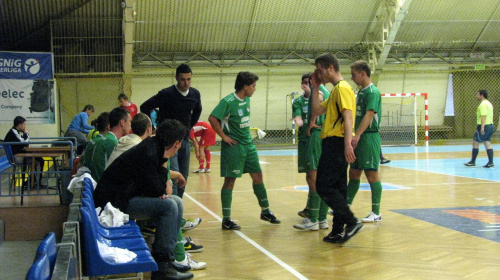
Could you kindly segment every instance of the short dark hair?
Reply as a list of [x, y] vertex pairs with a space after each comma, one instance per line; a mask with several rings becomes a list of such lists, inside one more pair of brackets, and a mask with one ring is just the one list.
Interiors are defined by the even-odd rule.
[[81, 111], [84, 112], [90, 109], [93, 113], [94, 112], [94, 108], [93, 105], [87, 104], [89, 105], [85, 105], [84, 109]]
[[134, 134], [138, 135], [139, 136], [143, 136], [145, 133], [148, 127], [152, 127], [152, 123], [150, 119], [146, 114], [142, 113], [137, 113], [133, 118], [131, 122], [131, 128]]
[[104, 112], [102, 113], [101, 113], [95, 121], [95, 126], [98, 131], [102, 132], [106, 131], [109, 124], [110, 124], [109, 119], [110, 112]]
[[306, 73], [302, 75], [301, 82], [304, 82], [304, 79], [310, 79], [312, 74], [313, 73]]
[[368, 62], [367, 62], [363, 60], [359, 60], [357, 61], [356, 61], [350, 65], [351, 69], [352, 69], [358, 72], [365, 72], [368, 77], [370, 77], [371, 73], [371, 70], [369, 65]]
[[118, 96], [118, 100], [123, 100], [121, 99], [126, 100], [128, 101], [129, 99], [127, 95], [123, 93], [120, 93]]
[[239, 72], [237, 75], [237, 77], [235, 83], [235, 88], [236, 92], [237, 92], [243, 89], [246, 84], [247, 86], [251, 85], [259, 79], [257, 75], [250, 72]]
[[166, 119], [158, 125], [156, 132], [156, 136], [154, 137], [160, 144], [162, 148], [169, 147], [173, 145], [177, 141], [183, 141], [186, 136], [190, 131], [185, 125], [178, 121], [173, 119]]
[[192, 73], [192, 71], [190, 67], [186, 64], [183, 63], [177, 67], [176, 72], [176, 77], [180, 77], [178, 76], [182, 73]]
[[120, 122], [120, 120], [122, 120], [126, 121], [130, 112], [124, 108], [118, 107], [112, 110], [109, 115], [109, 123], [111, 128], [116, 127]]
[[13, 121], [13, 126], [16, 127], [21, 124], [22, 124], [26, 122], [26, 119], [24, 117], [20, 116], [16, 116]]
[[486, 99], [488, 99], [488, 92], [485, 90], [479, 90], [478, 93], [484, 97]]
[[331, 65], [333, 65], [335, 71], [338, 72], [339, 70], [339, 62], [337, 58], [332, 53], [328, 52], [326, 53], [324, 53], [316, 58], [315, 61], [315, 65], [320, 64], [323, 68], [327, 68]]

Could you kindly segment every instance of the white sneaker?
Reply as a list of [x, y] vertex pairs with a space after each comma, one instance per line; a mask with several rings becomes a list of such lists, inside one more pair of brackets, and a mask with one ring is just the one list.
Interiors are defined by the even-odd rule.
[[372, 212], [366, 216], [366, 217], [361, 220], [364, 223], [368, 223], [381, 222], [381, 215], [377, 215]]
[[189, 266], [191, 268], [188, 270], [198, 270], [205, 269], [207, 264], [204, 262], [199, 262], [192, 259], [190, 254], [188, 253], [185, 254], [185, 258], [182, 262], [174, 261], [178, 264], [185, 266]]
[[317, 222], [312, 222], [307, 218], [305, 218], [302, 223], [298, 224], [296, 224], [292, 227], [302, 230], [309, 230], [314, 231], [319, 230], [319, 223]]
[[196, 169], [198, 170], [194, 170], [193, 173], [204, 173], [205, 171], [205, 169]]
[[319, 224], [319, 228], [322, 229], [328, 229], [329, 227], [328, 222], [326, 219], [318, 222]]
[[205, 168], [204, 171], [206, 173], [210, 173], [211, 171], [211, 169], [207, 168]]
[[187, 219], [185, 224], [182, 228], [181, 226], [182, 231], [187, 231], [192, 229], [196, 227], [201, 223], [202, 219], [203, 218], [197, 218], [193, 219]]

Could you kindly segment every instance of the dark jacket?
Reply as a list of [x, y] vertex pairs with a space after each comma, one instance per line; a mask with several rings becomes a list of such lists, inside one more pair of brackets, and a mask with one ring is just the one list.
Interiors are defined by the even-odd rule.
[[[5, 137], [4, 141], [7, 142], [24, 142], [29, 141], [29, 135], [20, 131], [19, 132], [16, 128], [12, 127], [8, 132]], [[13, 155], [24, 152], [24, 147], [30, 146], [28, 145], [30, 144], [27, 144], [23, 145], [11, 145], [11, 150], [12, 148]]]
[[165, 193], [168, 172], [167, 168], [161, 166], [168, 160], [163, 158], [164, 150], [154, 137], [148, 137], [132, 148], [122, 154], [105, 170], [97, 184], [94, 194], [95, 206], [103, 208], [109, 201], [115, 207], [120, 209], [123, 212], [127, 213], [128, 201], [132, 198], [137, 196], [152, 197], [159, 197]]
[[143, 103], [140, 107], [140, 111], [150, 116], [151, 111], [156, 108], [159, 108], [157, 123], [159, 125], [164, 119], [176, 119], [182, 123], [190, 129], [198, 122], [202, 109], [200, 93], [197, 89], [190, 87], [187, 96], [183, 96], [177, 89], [175, 85], [161, 90], [155, 95]]

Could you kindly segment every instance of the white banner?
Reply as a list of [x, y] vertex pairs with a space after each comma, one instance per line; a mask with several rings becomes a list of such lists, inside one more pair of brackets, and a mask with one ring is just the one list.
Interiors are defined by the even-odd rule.
[[54, 82], [50, 80], [27, 80], [5, 79], [0, 79], [0, 123], [6, 123], [11, 124], [16, 116], [23, 116], [30, 124], [55, 124], [55, 116], [54, 105], [55, 101], [54, 94]]

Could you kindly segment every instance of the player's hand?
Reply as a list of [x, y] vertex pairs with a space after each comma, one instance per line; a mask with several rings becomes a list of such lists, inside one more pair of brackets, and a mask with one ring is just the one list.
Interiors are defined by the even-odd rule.
[[[481, 128], [481, 135], [484, 135], [485, 133], [485, 132], [484, 128]], [[27, 132], [26, 131], [26, 133], [27, 133]]]
[[354, 136], [352, 139], [351, 144], [353, 149], [355, 149], [357, 146], [359, 141], [359, 137], [358, 136]]
[[162, 199], [165, 199], [170, 198], [170, 195], [163, 194], [163, 195], [158, 198]]
[[345, 145], [345, 157], [347, 162], [349, 163], [353, 163], [355, 161], [356, 157], [354, 153], [354, 150], [351, 144], [350, 143]]
[[229, 136], [225, 136], [222, 140], [231, 146], [234, 144], [234, 145], [237, 144], [238, 144], [238, 142], [230, 137]]
[[319, 126], [314, 123], [310, 123], [308, 127], [307, 134], [310, 138], [311, 134], [311, 130], [315, 128], [319, 128], [322, 126]]
[[302, 127], [303, 125], [303, 120], [299, 118], [297, 118], [296, 117], [295, 122], [298, 127]]
[[181, 173], [180, 177], [179, 177], [176, 179], [175, 179], [177, 183], [178, 183], [180, 188], [184, 188], [186, 184], [186, 181], [183, 175]]
[[319, 88], [319, 87], [321, 84], [321, 79], [319, 74], [319, 70], [315, 70], [311, 76], [311, 81], [314, 88]]

